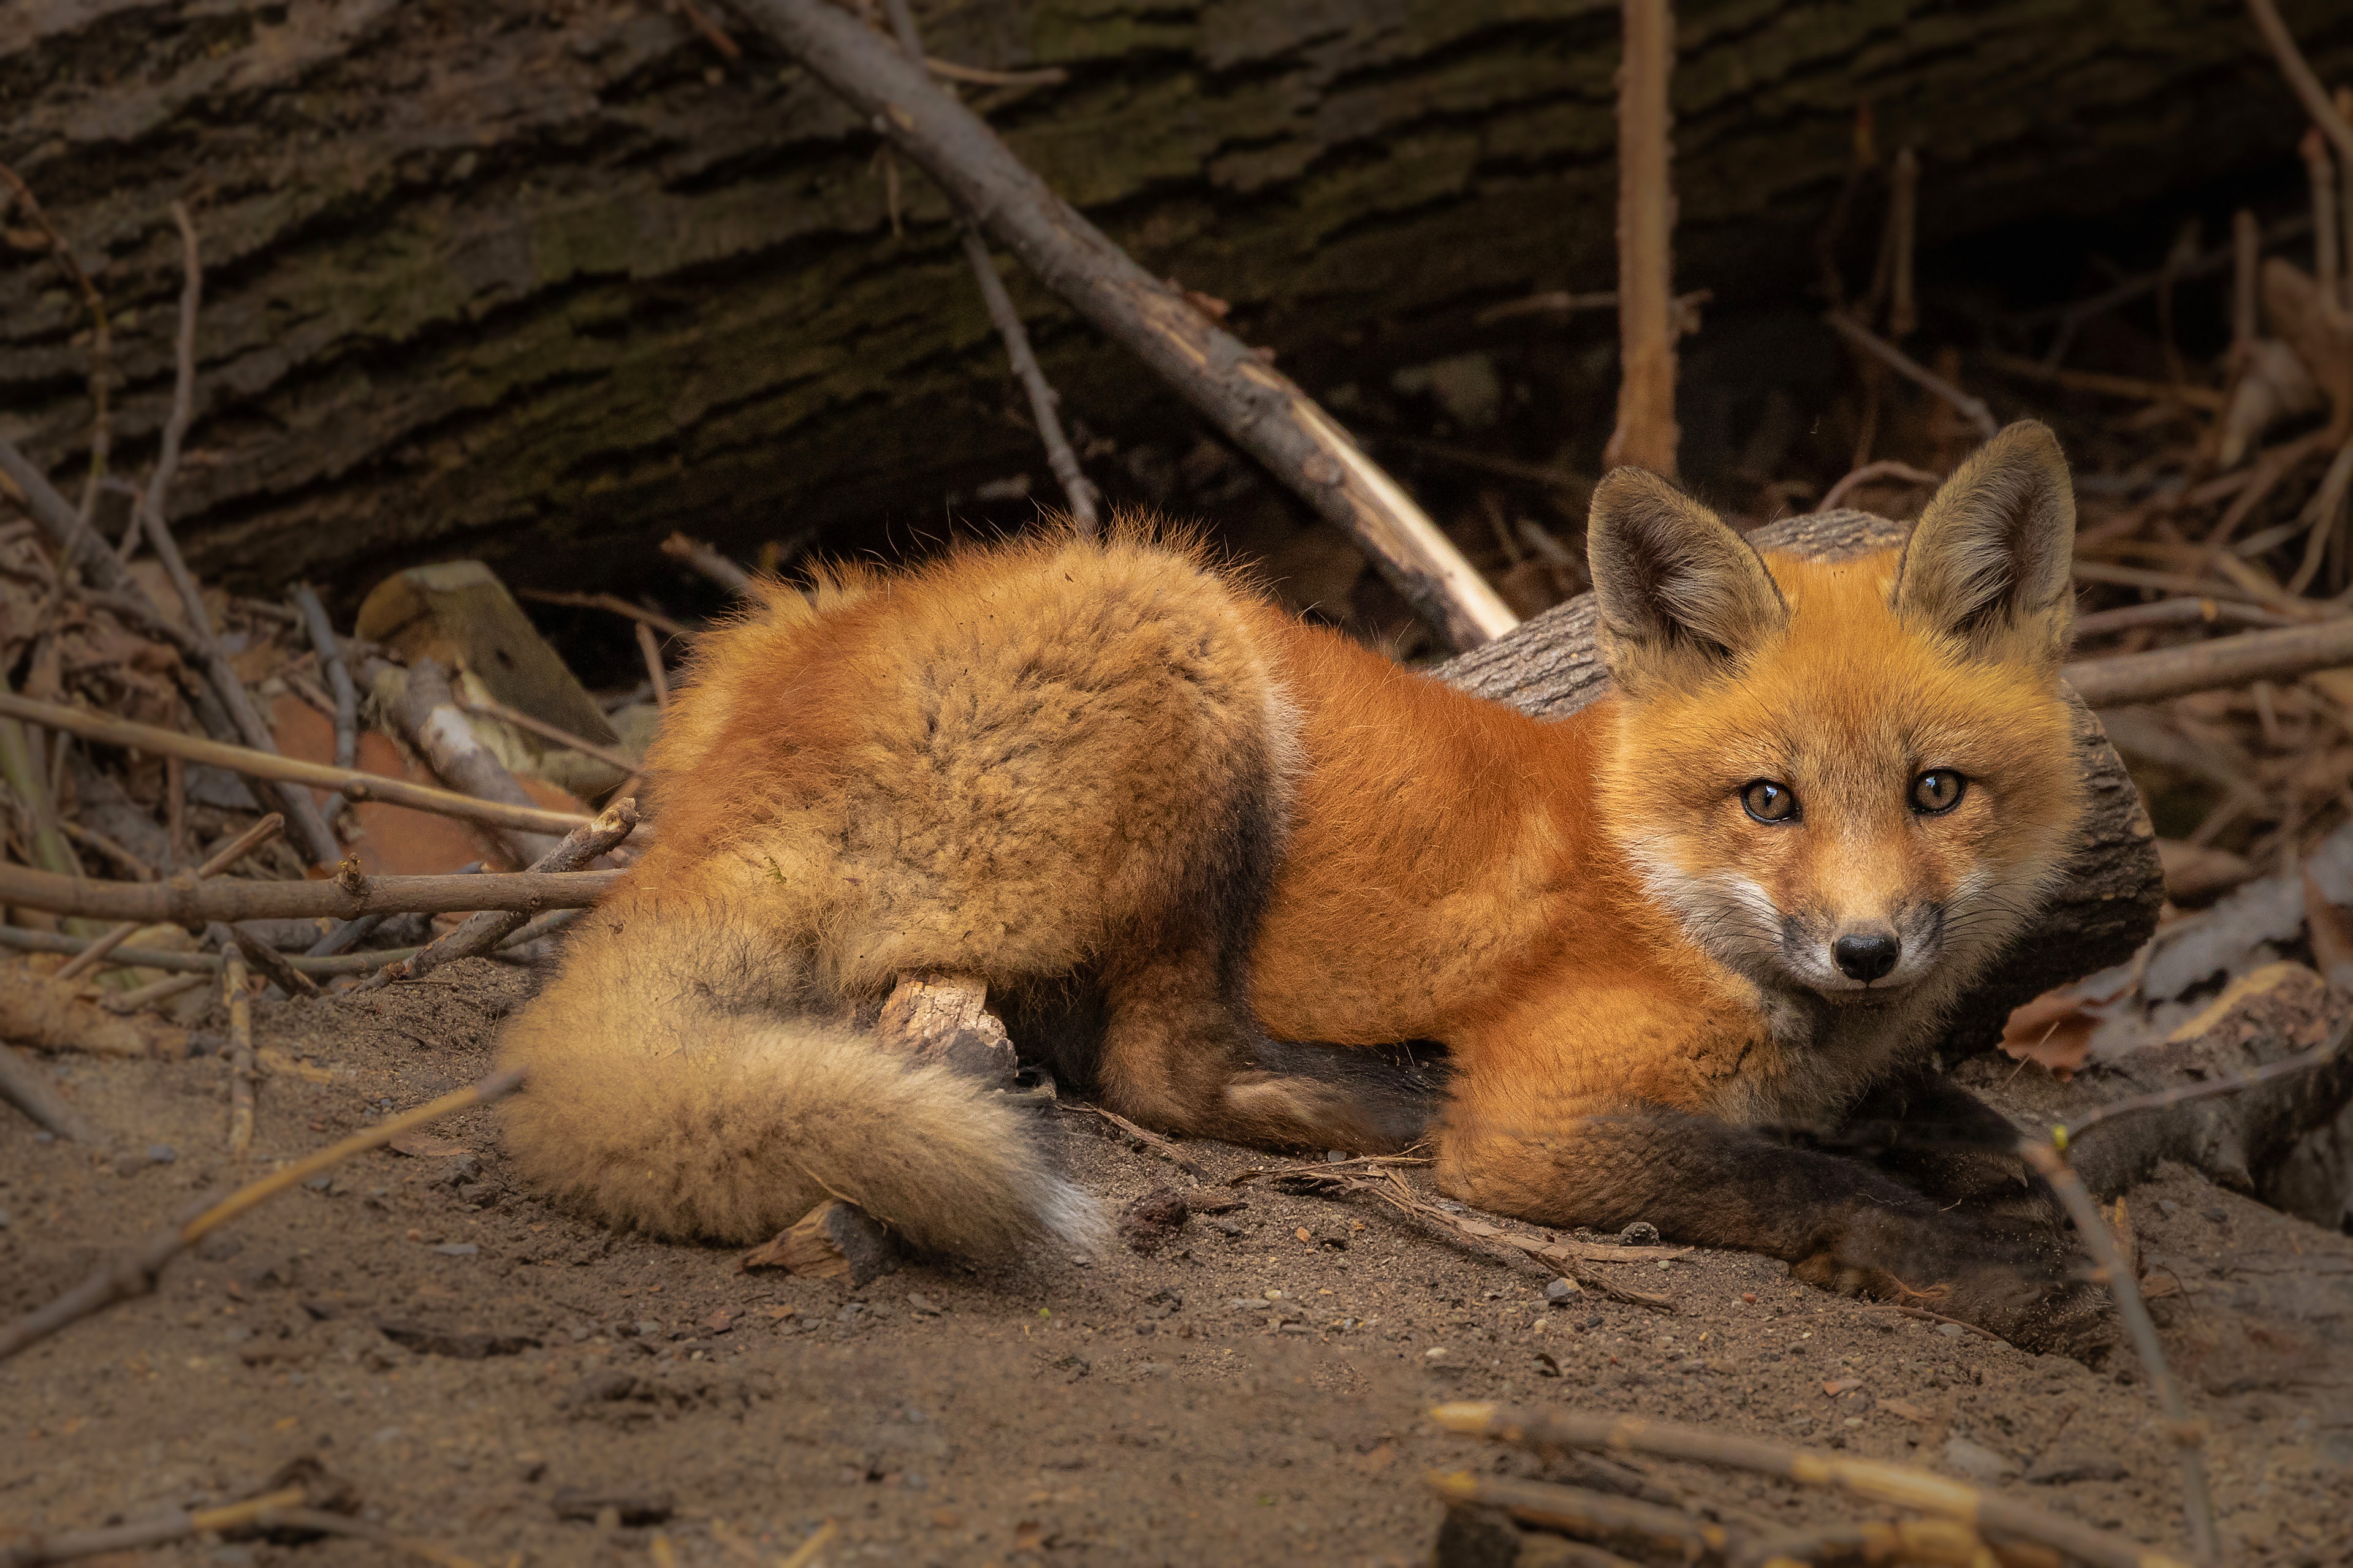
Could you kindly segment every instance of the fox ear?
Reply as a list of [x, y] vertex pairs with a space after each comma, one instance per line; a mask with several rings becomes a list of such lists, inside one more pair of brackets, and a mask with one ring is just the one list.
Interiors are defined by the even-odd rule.
[[1660, 661], [1727, 666], [1788, 622], [1787, 605], [1757, 551], [1714, 513], [1652, 472], [1622, 467], [1605, 477], [1594, 492], [1588, 521], [1588, 556], [1606, 658], [1620, 687], [1635, 691]]
[[[2071, 572], [2075, 515], [2070, 474], [2055, 436], [2042, 424], [2021, 421], [2005, 428], [1965, 461], [1934, 496], [1907, 541], [1898, 572], [1894, 605], [1903, 618], [1967, 641], [1975, 653], [2056, 659], [2062, 648], [2073, 605]], [[2010, 640], [2023, 635], [2025, 647]]]

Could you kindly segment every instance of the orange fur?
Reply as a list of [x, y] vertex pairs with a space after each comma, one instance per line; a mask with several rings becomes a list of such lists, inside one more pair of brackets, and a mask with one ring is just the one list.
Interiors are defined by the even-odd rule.
[[[1826, 563], [1760, 559], [1715, 519], [1655, 481], [1620, 472], [1597, 495], [1593, 545], [1606, 650], [1622, 693], [1554, 724], [1460, 693], [1270, 609], [1239, 584], [1131, 525], [1100, 544], [1060, 536], [959, 554], [904, 577], [835, 568], [807, 596], [772, 586], [759, 608], [712, 636], [651, 758], [659, 838], [506, 1041], [536, 1075], [508, 1123], [524, 1173], [616, 1222], [742, 1239], [766, 1233], [819, 1188], [856, 1198], [926, 1245], [985, 1252], [1088, 1222], [997, 1101], [944, 1076], [893, 1091], [892, 1120], [854, 1113], [876, 1094], [875, 1047], [851, 1026], [907, 970], [975, 972], [1011, 996], [1086, 983], [1103, 996], [1095, 1089], [1114, 1110], [1174, 1132], [1369, 1148], [1387, 1136], [1341, 1079], [1272, 1065], [1282, 1040], [1341, 1048], [1431, 1038], [1451, 1052], [1453, 1077], [1439, 1129], [1440, 1184], [1483, 1206], [1557, 1222], [1598, 1221], [1617, 1202], [1598, 1152], [1622, 1118], [1661, 1112], [1732, 1123], [1824, 1123], [1919, 1054], [1957, 991], [1978, 974], [2043, 891], [2081, 809], [2057, 672], [2066, 607], [2048, 581], [2071, 511], [2047, 432], [1997, 441], [1938, 496], [1908, 551]], [[970, 1178], [932, 1189], [890, 1166], [922, 1142], [953, 1149]], [[1838, 942], [1860, 930], [1902, 949], [1883, 980], [1852, 979]], [[1741, 804], [1752, 780], [1794, 791], [1803, 818], [1760, 823]], [[1924, 816], [1906, 794], [1936, 768], [1968, 781], [1951, 811]], [[629, 962], [645, 928], [700, 934]]]

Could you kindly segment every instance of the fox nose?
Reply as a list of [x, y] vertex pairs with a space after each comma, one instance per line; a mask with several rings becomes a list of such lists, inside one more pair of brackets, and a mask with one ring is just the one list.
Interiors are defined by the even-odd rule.
[[1894, 968], [1900, 953], [1900, 941], [1890, 933], [1865, 933], [1841, 936], [1833, 943], [1833, 955], [1839, 970], [1851, 978], [1867, 984], [1883, 977]]

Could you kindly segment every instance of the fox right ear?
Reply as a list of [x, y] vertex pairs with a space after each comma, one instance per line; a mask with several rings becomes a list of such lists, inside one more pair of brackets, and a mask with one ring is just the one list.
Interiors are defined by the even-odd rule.
[[1727, 666], [1788, 621], [1787, 605], [1756, 549], [1714, 513], [1652, 472], [1622, 467], [1606, 476], [1594, 491], [1588, 522], [1588, 553], [1605, 658], [1620, 689], [1636, 692], [1661, 664]]

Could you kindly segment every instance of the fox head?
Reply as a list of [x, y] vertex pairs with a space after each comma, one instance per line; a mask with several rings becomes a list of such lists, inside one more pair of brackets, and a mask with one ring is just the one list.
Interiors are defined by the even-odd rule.
[[1951, 991], [1976, 974], [2031, 913], [2068, 847], [2082, 805], [2069, 711], [2059, 684], [2072, 605], [2073, 495], [2063, 456], [2046, 426], [2021, 422], [1988, 442], [1941, 487], [1903, 547], [1825, 563], [1763, 556], [1713, 513], [1652, 474], [1620, 468], [1597, 489], [1588, 531], [1602, 650], [1622, 700], [1599, 802], [1605, 826], [1699, 946], [1760, 985], [1864, 1005]]

